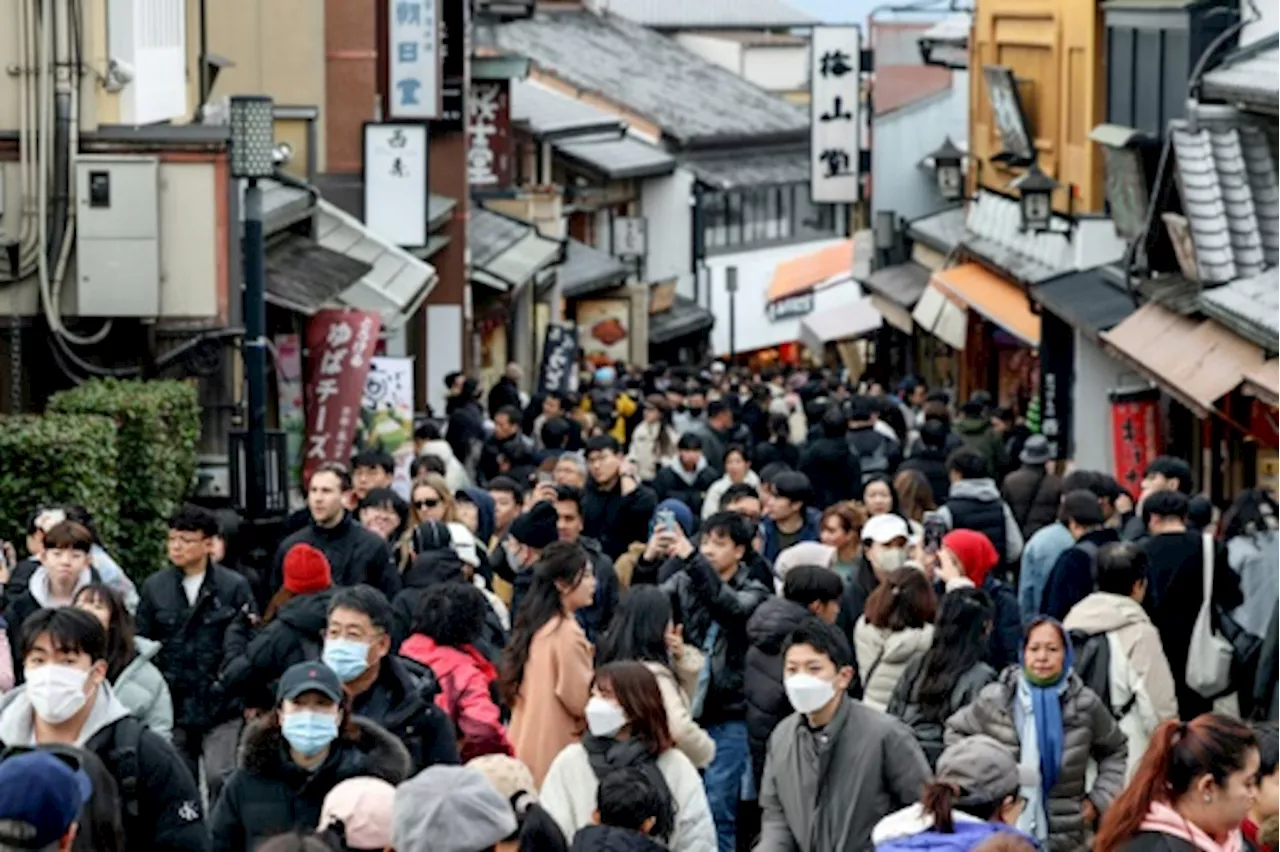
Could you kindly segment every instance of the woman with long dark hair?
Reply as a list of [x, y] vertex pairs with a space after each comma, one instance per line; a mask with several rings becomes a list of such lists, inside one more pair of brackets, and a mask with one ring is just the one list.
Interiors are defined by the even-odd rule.
[[1124, 785], [1128, 744], [1109, 707], [1072, 672], [1072, 646], [1064, 628], [1056, 620], [1043, 616], [1032, 621], [1025, 632], [1021, 666], [1010, 666], [971, 703], [947, 720], [946, 743], [982, 733], [1000, 741], [1037, 782], [1023, 785], [1022, 794], [1028, 801], [1017, 827], [1036, 838], [1048, 852], [1072, 852], [1089, 848], [1099, 816], [1105, 812]]
[[162, 674], [152, 661], [161, 649], [159, 642], [135, 635], [134, 620], [126, 608], [123, 596], [112, 586], [95, 582], [79, 590], [73, 600], [73, 605], [95, 616], [103, 625], [107, 633], [107, 679], [116, 695], [134, 717], [151, 730], [167, 740], [171, 738], [173, 726], [173, 707], [169, 688]]
[[705, 659], [699, 650], [683, 642], [683, 629], [676, 619], [670, 596], [657, 586], [643, 585], [632, 588], [623, 597], [609, 629], [601, 641], [596, 660], [601, 666], [620, 661], [642, 662], [657, 678], [668, 720], [671, 735], [677, 746], [699, 768], [705, 768], [715, 756], [715, 745], [709, 734], [692, 718], [691, 703]]
[[882, 711], [886, 709], [907, 667], [926, 652], [932, 644], [938, 605], [936, 595], [927, 577], [918, 568], [906, 567], [889, 573], [867, 600], [864, 613], [854, 626], [854, 648], [866, 704]]
[[397, 785], [411, 773], [411, 758], [405, 746], [390, 733], [369, 720], [353, 716], [337, 675], [320, 661], [308, 661], [290, 667], [281, 677], [274, 708], [246, 728], [241, 743], [238, 767], [228, 780], [211, 815], [212, 852], [252, 852], [266, 839], [287, 831], [311, 831], [318, 823], [325, 798], [336, 785], [352, 777], [372, 776]]
[[533, 566], [533, 581], [520, 606], [509, 642], [503, 652], [498, 683], [501, 698], [512, 711], [508, 734], [517, 756], [529, 767], [539, 785], [556, 755], [567, 745], [577, 742], [585, 726], [585, 712], [593, 673], [592, 648], [574, 614], [593, 602], [596, 582], [589, 557], [579, 545], [555, 541], [542, 551], [541, 559]]
[[1185, 724], [1170, 719], [1158, 727], [1131, 783], [1115, 800], [1103, 818], [1093, 846], [1097, 852], [1237, 852], [1243, 848], [1240, 827], [1258, 795], [1259, 752], [1254, 732], [1242, 721], [1220, 714], [1204, 714]]
[[904, 517], [913, 524], [921, 524], [925, 513], [937, 509], [937, 504], [927, 477], [921, 471], [908, 469], [899, 471], [893, 479], [893, 489]]
[[567, 836], [592, 823], [599, 780], [611, 772], [626, 767], [638, 767], [663, 790], [674, 805], [674, 824], [654, 826], [653, 836], [665, 840], [671, 852], [714, 852], [717, 847], [715, 828], [700, 775], [685, 755], [674, 746], [656, 677], [640, 662], [618, 662], [603, 666], [596, 674], [586, 711], [589, 730], [582, 742], [568, 746], [554, 759], [541, 789], [541, 802]]
[[983, 661], [992, 628], [993, 608], [989, 597], [979, 589], [962, 588], [947, 594], [943, 598], [931, 645], [924, 655], [908, 665], [888, 705], [887, 712], [901, 719], [911, 728], [931, 766], [935, 766], [943, 751], [945, 722], [951, 715], [970, 703], [986, 685], [995, 679], [996, 672]]

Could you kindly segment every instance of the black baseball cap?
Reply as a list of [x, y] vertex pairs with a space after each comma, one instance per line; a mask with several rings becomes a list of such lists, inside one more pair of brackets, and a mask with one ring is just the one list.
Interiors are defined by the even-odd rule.
[[307, 692], [317, 692], [336, 702], [341, 702], [344, 693], [338, 677], [330, 668], [320, 661], [308, 661], [293, 665], [287, 669], [280, 679], [277, 691], [277, 702], [294, 699]]

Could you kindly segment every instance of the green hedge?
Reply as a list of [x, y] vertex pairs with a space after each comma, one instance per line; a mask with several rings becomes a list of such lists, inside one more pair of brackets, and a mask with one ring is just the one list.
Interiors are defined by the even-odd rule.
[[0, 538], [11, 541], [22, 553], [27, 521], [32, 512], [40, 505], [79, 504], [89, 509], [107, 546], [112, 547], [119, 542], [117, 425], [109, 418], [92, 415], [49, 415], [42, 417], [30, 416], [0, 417]]
[[121, 475], [117, 484], [120, 535], [114, 555], [129, 575], [138, 582], [166, 564], [167, 519], [191, 492], [197, 465], [197, 447], [200, 434], [200, 408], [195, 387], [190, 383], [171, 381], [138, 382], [109, 380], [93, 381], [52, 397], [47, 408], [51, 413], [104, 416], [114, 421], [118, 436], [116, 444]]

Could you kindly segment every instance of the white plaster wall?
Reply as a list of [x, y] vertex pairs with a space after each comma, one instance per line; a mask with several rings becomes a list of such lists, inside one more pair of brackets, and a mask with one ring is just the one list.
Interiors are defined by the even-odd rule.
[[690, 33], [679, 33], [674, 36], [677, 43], [694, 53], [736, 74], [742, 75], [742, 47], [740, 43], [731, 39], [718, 38], [713, 35]]
[[956, 144], [963, 146], [968, 137], [968, 72], [954, 72], [950, 91], [919, 105], [907, 107], [876, 118], [873, 125], [872, 192], [873, 211], [890, 210], [909, 220], [935, 212], [947, 206], [938, 192], [934, 172], [917, 164], [941, 145], [948, 134]]
[[670, 176], [647, 179], [640, 183], [641, 195], [640, 215], [645, 216], [647, 228], [647, 253], [645, 271], [648, 282], [656, 282], [677, 279], [677, 292], [690, 298], [694, 296], [692, 269], [692, 208], [691, 203], [694, 179], [692, 173], [678, 168]]
[[803, 90], [808, 87], [808, 45], [758, 45], [745, 48], [742, 57], [742, 76], [752, 83], [768, 91], [779, 92], [790, 92]]
[[[784, 261], [818, 251], [843, 240], [831, 239], [776, 248], [713, 256], [706, 261], [710, 303], [703, 302], [717, 318], [711, 336], [712, 351], [717, 355], [729, 353], [729, 300], [725, 285], [725, 270], [732, 266], [737, 267], [738, 290], [735, 302], [735, 350], [745, 352], [798, 340], [801, 317], [771, 322], [766, 312], [766, 293], [777, 265]], [[858, 285], [851, 281], [823, 289], [815, 294], [815, 313], [851, 302], [862, 294]]]
[[1072, 424], [1075, 468], [1115, 473], [1109, 391], [1132, 384], [1132, 373], [1123, 365], [1109, 356], [1091, 339], [1077, 331], [1075, 335], [1075, 346]]
[[1243, 45], [1249, 44], [1276, 33], [1280, 26], [1280, 5], [1274, 0], [1255, 0], [1255, 4], [1261, 15], [1260, 19], [1244, 27], [1239, 41]]

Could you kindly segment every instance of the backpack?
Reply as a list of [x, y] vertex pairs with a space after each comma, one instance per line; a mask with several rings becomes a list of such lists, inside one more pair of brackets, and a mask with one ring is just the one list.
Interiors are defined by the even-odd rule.
[[862, 474], [862, 482], [864, 486], [874, 476], [878, 474], [887, 474], [889, 470], [890, 458], [887, 448], [887, 442], [881, 435], [880, 439], [870, 455], [860, 456], [859, 461]]
[[1099, 696], [1116, 720], [1124, 718], [1132, 709], [1137, 700], [1136, 690], [1122, 707], [1116, 707], [1112, 699], [1110, 671], [1111, 667], [1111, 649], [1107, 633], [1088, 634], [1080, 630], [1071, 630], [1069, 636], [1075, 656], [1073, 668], [1084, 684]]
[[140, 817], [140, 745], [144, 727], [143, 722], [132, 716], [126, 716], [113, 723], [107, 731], [100, 731], [86, 742], [85, 748], [98, 756], [116, 782], [121, 806], [119, 810], [127, 826], [135, 824]]

